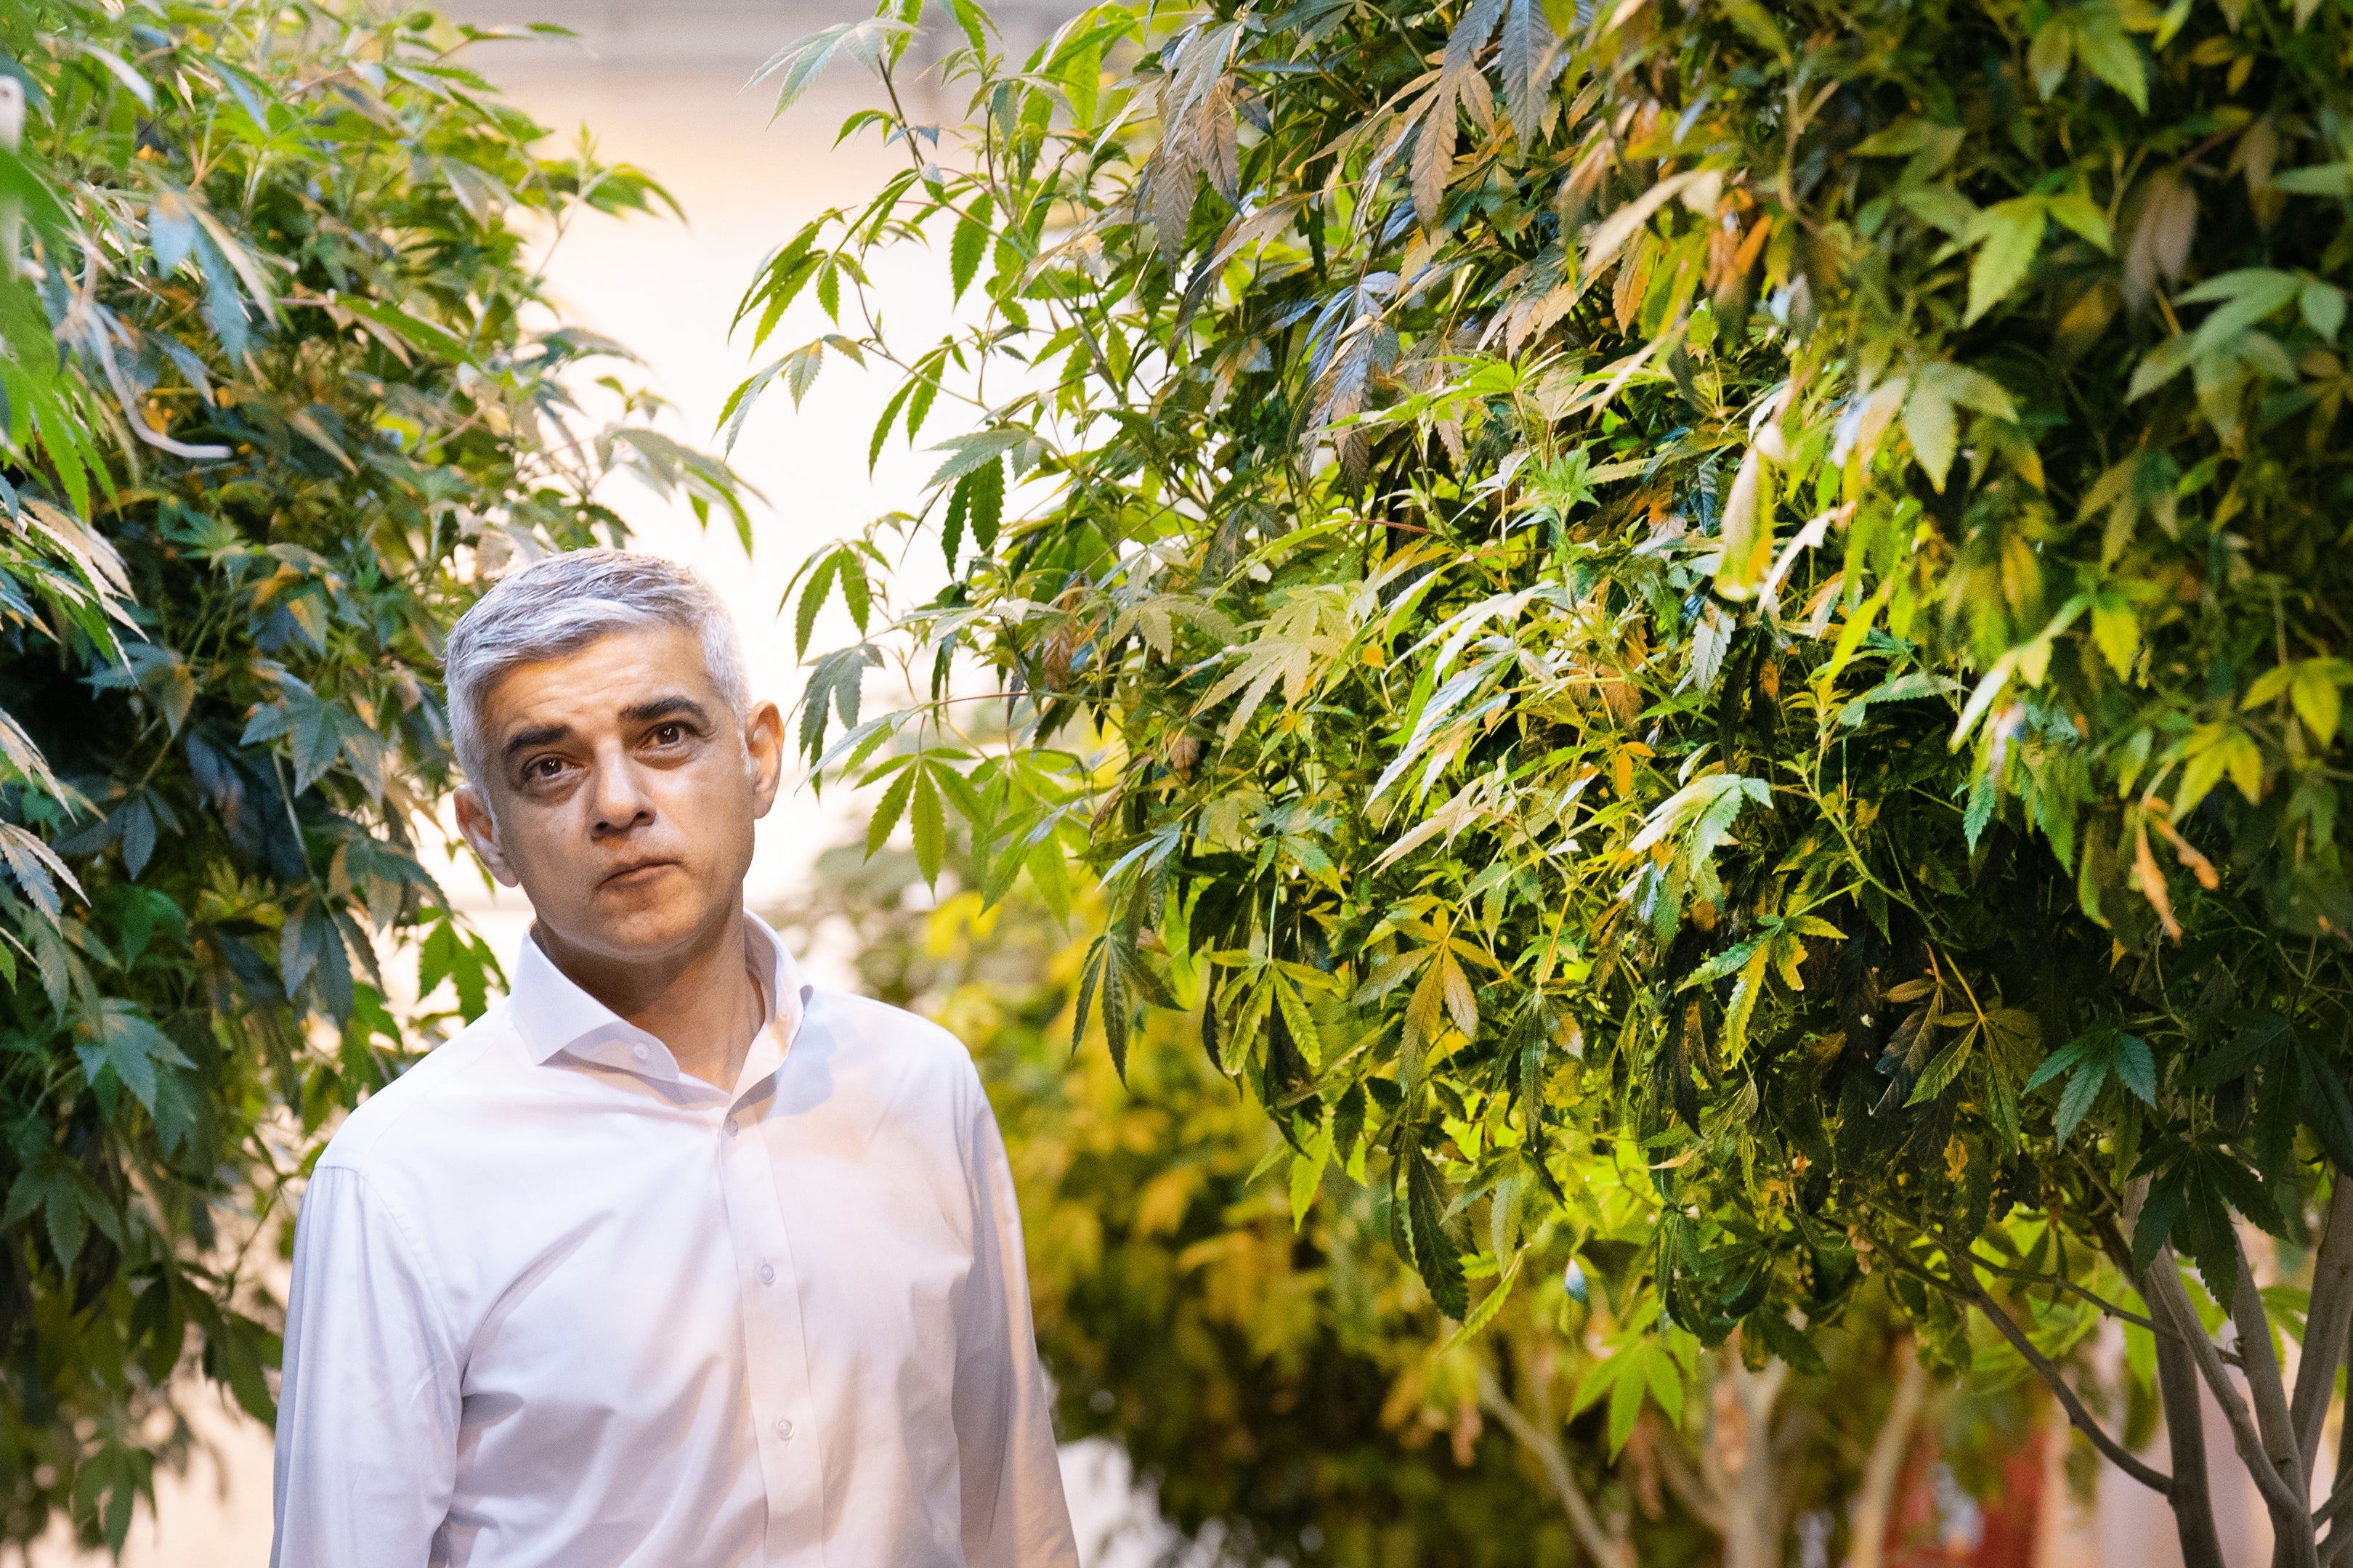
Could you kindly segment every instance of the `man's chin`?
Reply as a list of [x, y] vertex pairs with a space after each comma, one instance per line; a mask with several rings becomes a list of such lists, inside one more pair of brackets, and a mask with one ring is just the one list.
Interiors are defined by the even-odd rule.
[[[726, 910], [713, 910], [698, 899], [686, 898], [682, 877], [660, 879], [643, 888], [605, 886], [585, 907], [563, 921], [555, 935], [567, 946], [623, 963], [659, 961], [694, 944]], [[543, 914], [540, 924], [553, 925]]]

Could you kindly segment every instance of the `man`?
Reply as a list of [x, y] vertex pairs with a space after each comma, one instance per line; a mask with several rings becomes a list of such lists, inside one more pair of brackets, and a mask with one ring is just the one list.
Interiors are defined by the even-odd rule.
[[750, 700], [734, 633], [712, 591], [687, 571], [647, 556], [590, 550], [542, 560], [496, 584], [452, 631], [447, 660], [463, 835], [500, 883], [522, 888], [536, 915], [506, 1000], [355, 1110], [320, 1160], [299, 1215], [277, 1444], [275, 1568], [1074, 1568], [1076, 1559], [1035, 1348], [1008, 1163], [968, 1055], [945, 1032], [887, 1005], [814, 987], [741, 900], [754, 830], [777, 793], [784, 740], [776, 706]]

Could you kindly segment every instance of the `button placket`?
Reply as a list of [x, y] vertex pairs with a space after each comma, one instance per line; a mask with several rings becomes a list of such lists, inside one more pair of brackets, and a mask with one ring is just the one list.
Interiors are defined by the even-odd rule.
[[[729, 1108], [725, 1138], [718, 1148], [730, 1232], [738, 1263], [753, 1430], [765, 1436], [758, 1447], [768, 1503], [766, 1568], [817, 1568], [823, 1561], [822, 1447], [816, 1428], [807, 1428], [808, 1379], [798, 1291], [792, 1288], [792, 1255], [770, 1134], [763, 1132], [757, 1111], [739, 1105]], [[754, 1137], [739, 1137], [747, 1121]]]

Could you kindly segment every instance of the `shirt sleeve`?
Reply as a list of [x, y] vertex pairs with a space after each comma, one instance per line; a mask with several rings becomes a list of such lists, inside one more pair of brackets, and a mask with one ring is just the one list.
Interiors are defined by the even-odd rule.
[[1020, 1224], [1011, 1171], [998, 1128], [976, 1078], [969, 1088], [969, 1181], [977, 1208], [974, 1231], [975, 1263], [961, 1339], [954, 1405], [961, 1482], [962, 1538], [966, 1568], [1078, 1568], [1078, 1552], [1065, 1500], [1044, 1374], [1036, 1348]]
[[408, 1235], [356, 1170], [328, 1166], [315, 1171], [300, 1210], [293, 1258], [275, 1452], [275, 1531], [271, 1568], [424, 1568], [449, 1505], [456, 1468], [460, 1391], [455, 1359], [442, 1329], [435, 1289]]

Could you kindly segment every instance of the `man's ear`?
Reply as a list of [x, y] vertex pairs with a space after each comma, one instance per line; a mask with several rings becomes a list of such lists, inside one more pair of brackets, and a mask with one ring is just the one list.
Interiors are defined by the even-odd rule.
[[519, 886], [519, 879], [499, 844], [497, 824], [483, 795], [471, 784], [461, 786], [455, 794], [456, 815], [460, 833], [499, 883], [510, 887]]
[[781, 712], [774, 701], [763, 700], [755, 704], [744, 721], [744, 737], [747, 764], [754, 792], [754, 817], [765, 817], [773, 805], [780, 785], [784, 750], [784, 729]]

